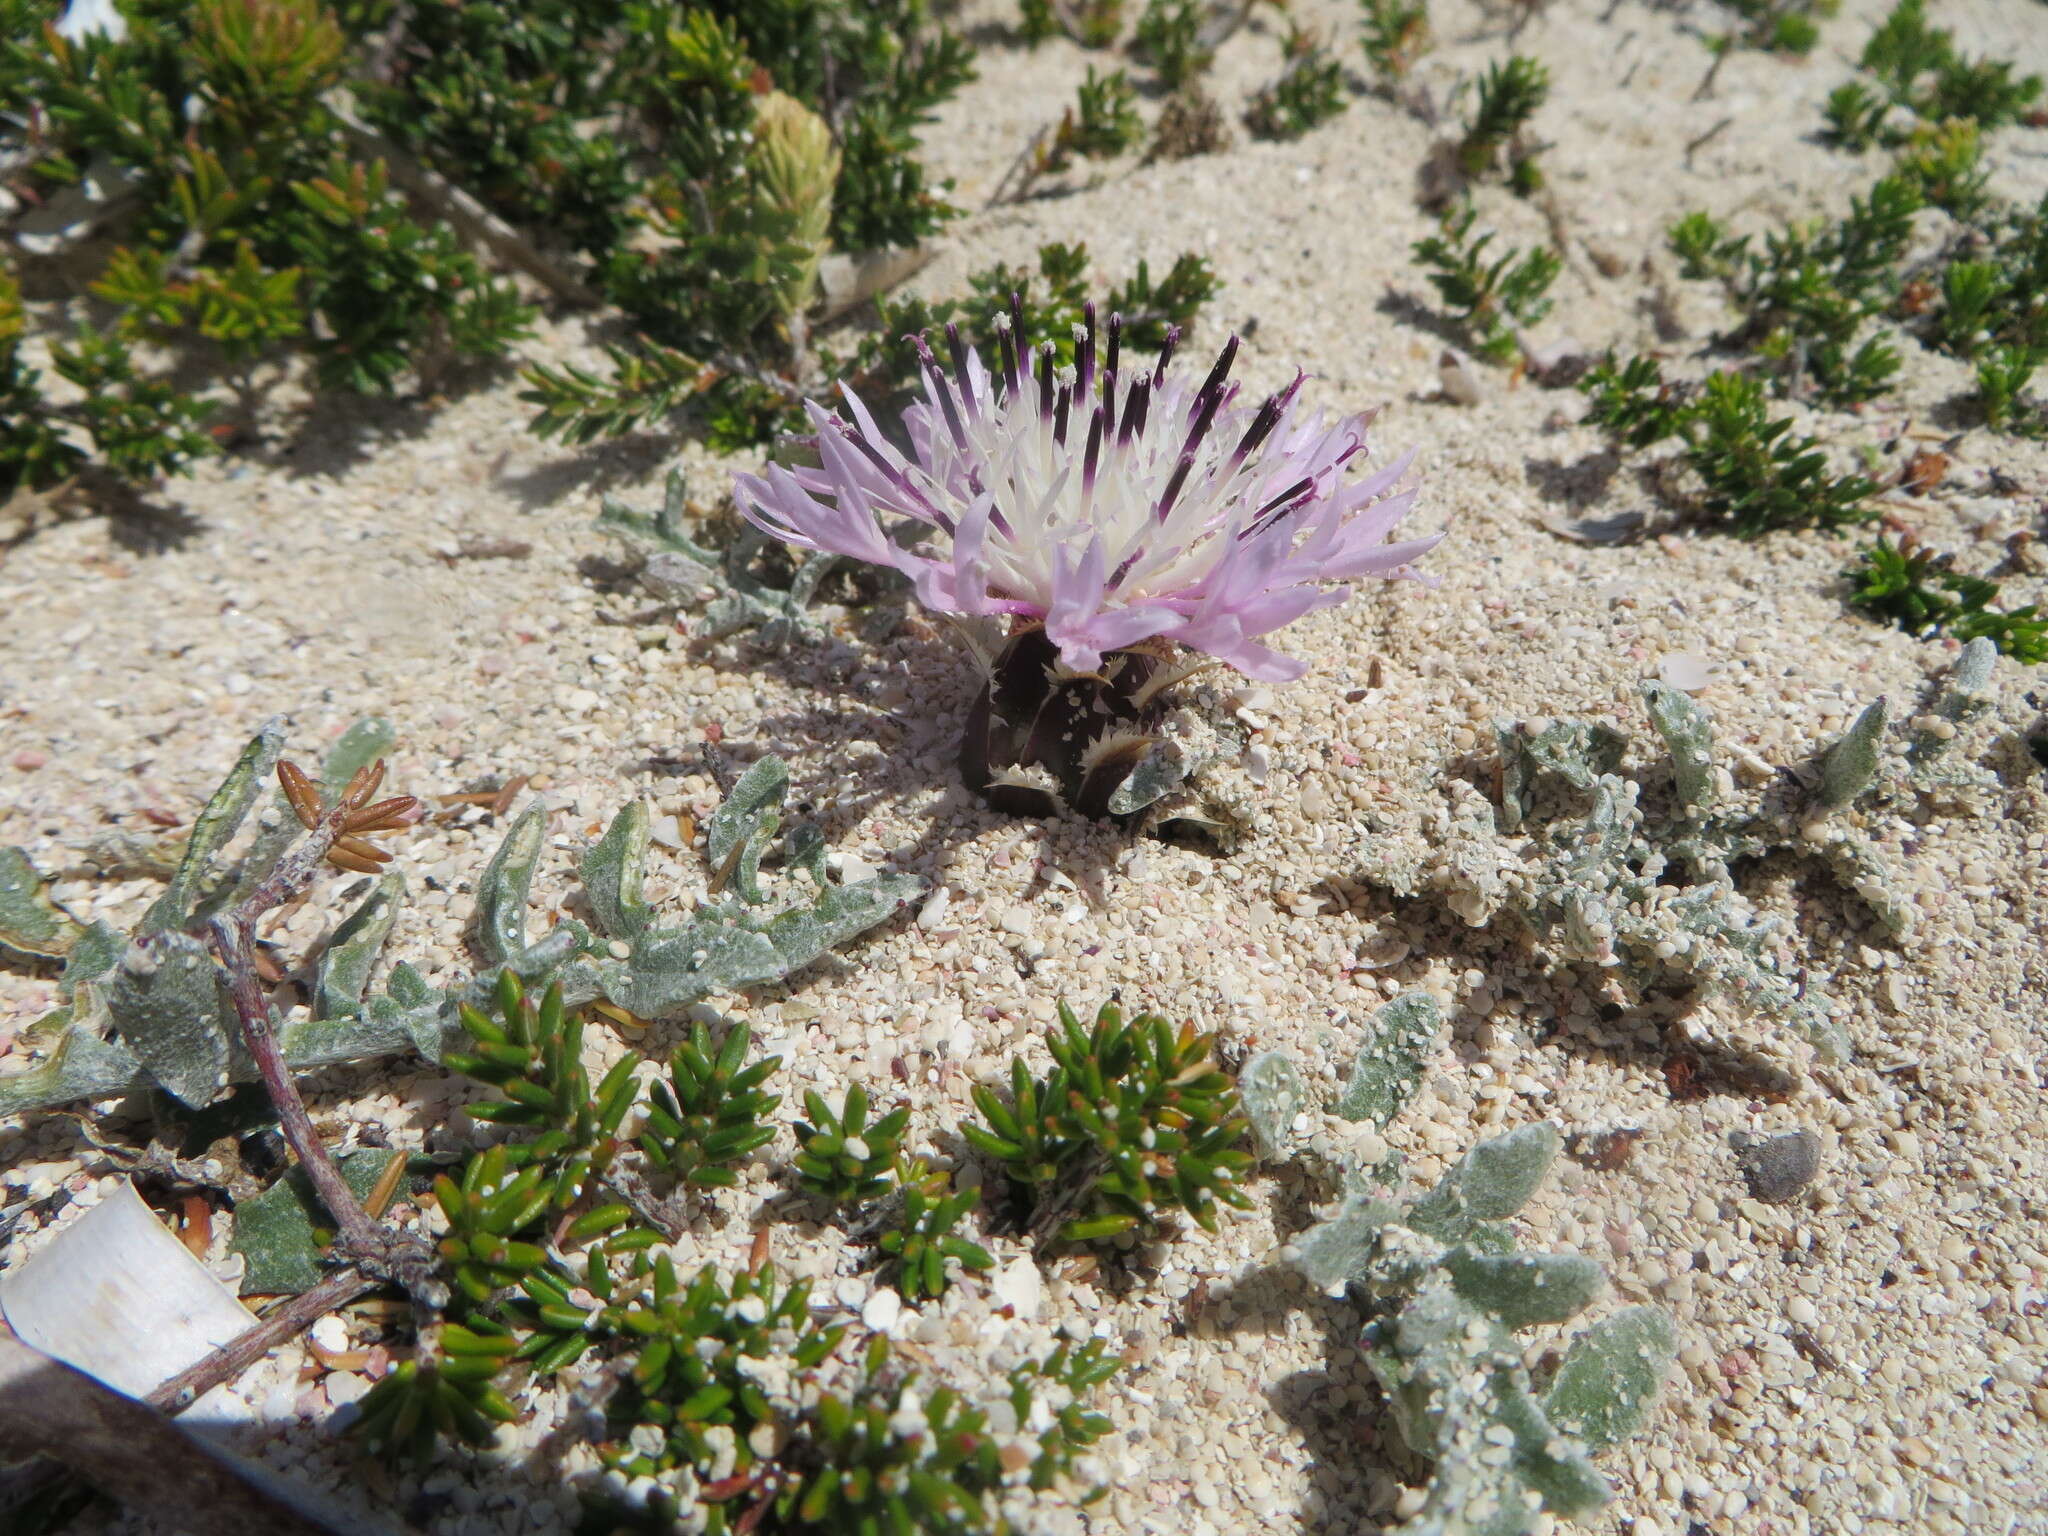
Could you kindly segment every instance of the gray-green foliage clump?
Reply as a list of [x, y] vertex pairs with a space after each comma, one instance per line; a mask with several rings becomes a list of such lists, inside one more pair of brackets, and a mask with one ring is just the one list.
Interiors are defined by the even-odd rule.
[[[1420, 1088], [1426, 1056], [1442, 1023], [1441, 1005], [1429, 993], [1413, 992], [1398, 996], [1375, 1012], [1367, 1035], [1329, 1112], [1342, 1120], [1384, 1128]], [[1268, 1050], [1249, 1057], [1239, 1072], [1237, 1086], [1240, 1102], [1261, 1158], [1280, 1158], [1292, 1150], [1296, 1118], [1311, 1107], [1311, 1092], [1297, 1063], [1283, 1051]]]
[[[923, 888], [917, 877], [887, 872], [850, 885], [830, 882], [819, 829], [802, 823], [777, 840], [789, 773], [770, 756], [748, 768], [706, 827], [712, 896], [679, 923], [660, 923], [642, 892], [651, 818], [643, 801], [626, 806], [578, 865], [590, 924], [567, 918], [536, 939], [528, 931], [526, 905], [546, 835], [547, 809], [537, 804], [518, 816], [478, 882], [472, 941], [490, 978], [507, 968], [532, 987], [557, 979], [570, 1007], [600, 999], [644, 1017], [670, 1016], [711, 993], [779, 980], [884, 920]], [[18, 849], [0, 856], [0, 945], [39, 954], [61, 945], [60, 1007], [36, 1026], [49, 1051], [41, 1066], [0, 1079], [0, 1115], [159, 1086], [194, 1106], [209, 1102], [229, 1083], [255, 1077], [218, 964], [191, 931], [258, 884], [285, 850], [290, 809], [281, 795], [257, 815], [261, 786], [277, 768], [284, 736], [275, 721], [255, 737], [195, 823], [168, 887], [131, 935], [100, 921], [82, 929], [49, 906], [31, 866]], [[337, 926], [315, 962], [309, 1015], [276, 1025], [284, 1060], [298, 1069], [417, 1052], [433, 1061], [468, 1042], [457, 1012], [487, 1003], [494, 982], [469, 977], [437, 986], [400, 960], [374, 989], [371, 980], [407, 893], [402, 874], [386, 870]], [[322, 772], [331, 791], [391, 741], [389, 722], [371, 722], [344, 735]], [[814, 889], [778, 909], [761, 883], [761, 865], [775, 849]], [[253, 816], [257, 824], [243, 854], [229, 855]]]
[[1682, 692], [1660, 682], [1645, 682], [1642, 698], [1669, 765], [1641, 779], [1624, 771], [1629, 739], [1605, 723], [1567, 720], [1497, 723], [1501, 763], [1498, 804], [1461, 780], [1449, 784], [1449, 801], [1409, 838], [1382, 843], [1364, 878], [1402, 896], [1433, 894], [1473, 928], [1512, 912], [1554, 958], [1609, 969], [1639, 990], [1672, 984], [1712, 986], [1749, 1011], [1785, 1024], [1830, 1060], [1847, 1056], [1849, 1043], [1818, 991], [1786, 971], [1775, 951], [1780, 923], [1759, 913], [1731, 872], [1743, 862], [1781, 853], [1817, 859], [1862, 900], [1890, 936], [1909, 933], [1916, 912], [1870, 830], [1872, 812], [1917, 793], [1970, 798], [1986, 783], [1981, 771], [1947, 761], [1959, 727], [1987, 708], [1993, 652], [1987, 641], [1967, 648], [1926, 713], [1913, 720], [1906, 752], [1890, 753], [1890, 706], [1882, 699], [1867, 708], [1837, 742], [1796, 771], [1778, 775], [1761, 791], [1740, 793], [1716, 759], [1711, 715]]
[[825, 577], [845, 563], [841, 557], [822, 552], [805, 557], [791, 572], [786, 585], [776, 585], [756, 569], [763, 552], [778, 546], [750, 524], [743, 524], [731, 543], [715, 548], [695, 541], [686, 530], [687, 486], [680, 467], [667, 476], [662, 508], [652, 512], [636, 511], [615, 498], [605, 498], [597, 526], [623, 540], [641, 559], [640, 580], [656, 597], [702, 608], [691, 630], [698, 638], [721, 639], [747, 630], [754, 645], [777, 654], [794, 642], [814, 641], [818, 632], [807, 611]]
[[1517, 1536], [1534, 1528], [1538, 1512], [1574, 1519], [1602, 1506], [1609, 1490], [1589, 1456], [1637, 1431], [1656, 1396], [1675, 1354], [1674, 1329], [1665, 1314], [1651, 1307], [1625, 1308], [1579, 1334], [1541, 1389], [1523, 1363], [1517, 1330], [1571, 1320], [1593, 1303], [1605, 1281], [1599, 1265], [1577, 1255], [1516, 1253], [1509, 1220], [1537, 1190], [1561, 1143], [1555, 1128], [1539, 1122], [1479, 1144], [1430, 1191], [1388, 1200], [1356, 1183], [1338, 1215], [1306, 1232], [1284, 1255], [1316, 1286], [1355, 1296], [1368, 1310], [1363, 1349], [1405, 1443], [1433, 1465], [1421, 1508], [1399, 1528], [1401, 1536]]

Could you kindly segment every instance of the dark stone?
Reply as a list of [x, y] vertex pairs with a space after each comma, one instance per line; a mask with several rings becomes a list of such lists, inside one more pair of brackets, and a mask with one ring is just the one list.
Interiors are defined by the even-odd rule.
[[1753, 1197], [1768, 1203], [1783, 1203], [1793, 1198], [1816, 1176], [1820, 1165], [1820, 1140], [1813, 1132], [1802, 1130], [1769, 1137], [1753, 1137], [1741, 1132], [1731, 1134], [1731, 1144]]

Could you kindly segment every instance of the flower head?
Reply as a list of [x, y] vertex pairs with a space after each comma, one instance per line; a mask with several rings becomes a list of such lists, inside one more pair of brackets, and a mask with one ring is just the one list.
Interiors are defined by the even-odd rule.
[[[1306, 613], [1344, 601], [1358, 577], [1399, 577], [1442, 536], [1389, 541], [1415, 492], [1395, 489], [1414, 455], [1363, 476], [1368, 415], [1331, 419], [1298, 407], [1303, 375], [1254, 407], [1228, 379], [1239, 343], [1233, 337], [1198, 388], [1169, 372], [1179, 332], [1170, 332], [1158, 360], [1139, 365], [1121, 355], [1119, 317], [1098, 331], [1092, 306], [1076, 332], [1075, 365], [1059, 368], [1050, 342], [1031, 350], [1018, 299], [998, 322], [999, 376], [948, 326], [949, 371], [919, 339], [925, 398], [904, 412], [911, 454], [898, 452], [856, 395], [842, 384], [851, 421], [806, 401], [821, 465], [737, 477], [738, 506], [755, 525], [799, 548], [833, 552], [902, 570], [928, 608], [963, 615], [1014, 615], [1041, 622], [1063, 665], [1081, 673], [1099, 668], [1104, 654], [1159, 637], [1212, 655], [1259, 680], [1296, 678], [1304, 665], [1257, 642]], [[907, 546], [883, 521], [898, 516], [930, 532]]]

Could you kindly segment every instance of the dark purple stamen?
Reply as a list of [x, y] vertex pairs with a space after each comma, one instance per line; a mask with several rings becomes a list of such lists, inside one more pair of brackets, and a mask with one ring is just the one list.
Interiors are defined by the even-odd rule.
[[1025, 346], [1021, 300], [1021, 296], [1014, 290], [1011, 296], [1010, 325], [1002, 334], [1004, 371], [1009, 396], [1013, 401], [1021, 391], [1020, 365]]
[[1105, 585], [1105, 592], [1113, 592], [1117, 590], [1124, 579], [1139, 559], [1139, 552], [1135, 551], [1120, 563]]
[[1199, 393], [1198, 398], [1220, 392], [1233, 364], [1240, 339], [1234, 335], [1227, 342]]
[[1074, 394], [1069, 386], [1062, 385], [1058, 391], [1053, 414], [1053, 432], [1055, 442], [1061, 446], [1065, 445], [1069, 414]]
[[1019, 393], [1020, 385], [1019, 362], [1013, 333], [1006, 325], [998, 331], [998, 342], [1007, 398], [1014, 400]]
[[1269, 397], [1262, 404], [1253, 422], [1232, 454], [1231, 463], [1233, 468], [1244, 463], [1272, 431], [1286, 407], [1300, 387], [1305, 375], [1298, 375], [1293, 384]]
[[917, 348], [921, 364], [937, 396], [950, 433], [958, 450], [966, 454], [968, 445], [959, 413], [935, 357], [921, 336], [917, 340]]
[[1108, 320], [1107, 327], [1108, 338], [1105, 357], [1104, 370], [1106, 376], [1114, 376], [1118, 368], [1122, 322], [1121, 315], [1113, 312]]
[[1096, 326], [1093, 302], [1084, 304], [1081, 334], [1076, 341], [1076, 396], [1085, 401], [1089, 395], [1094, 381]]
[[1269, 525], [1310, 499], [1316, 483], [1313, 478], [1303, 478], [1272, 498], [1257, 511], [1240, 534], [1240, 538], [1247, 537], [1265, 525]]
[[1082, 484], [1084, 495], [1091, 491], [1096, 477], [1101, 446], [1105, 432], [1105, 412], [1103, 406], [1098, 405], [1093, 412], [1084, 457]]
[[1152, 381], [1142, 376], [1131, 384], [1121, 422], [1119, 442], [1127, 445], [1133, 438], [1142, 436], [1146, 425]]
[[1104, 423], [1105, 435], [1114, 440], [1117, 425], [1116, 402], [1117, 370], [1111, 362], [1105, 366], [1102, 372], [1101, 407], [1104, 412]]
[[946, 334], [950, 356], [959, 386], [961, 398], [969, 419], [979, 421], [978, 409], [971, 386], [968, 368], [968, 352], [956, 323], [947, 323]]
[[1042, 419], [1049, 420], [1053, 410], [1054, 392], [1053, 387], [1054, 345], [1048, 341], [1041, 348], [1038, 356], [1037, 375]]
[[1181, 329], [1177, 325], [1168, 328], [1153, 374], [1152, 384], [1155, 389], [1161, 385], [1170, 362], [1175, 352], [1181, 336]]
[[1161, 498], [1155, 513], [1156, 520], [1165, 521], [1193, 466], [1194, 458], [1192, 451], [1185, 451], [1180, 458]]

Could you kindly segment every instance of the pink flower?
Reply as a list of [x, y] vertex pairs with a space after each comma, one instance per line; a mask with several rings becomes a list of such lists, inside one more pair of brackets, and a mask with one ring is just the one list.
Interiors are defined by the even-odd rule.
[[[739, 508], [758, 527], [798, 548], [833, 552], [902, 570], [927, 608], [962, 615], [1009, 614], [1040, 622], [1066, 668], [1094, 672], [1105, 654], [1156, 637], [1207, 653], [1262, 681], [1292, 680], [1306, 667], [1258, 641], [1306, 614], [1342, 602], [1360, 577], [1401, 578], [1443, 535], [1394, 542], [1390, 536], [1414, 500], [1414, 489], [1396, 490], [1414, 454], [1365, 474], [1367, 415], [1331, 419], [1298, 407], [1303, 377], [1251, 407], [1228, 378], [1239, 342], [1233, 337], [1198, 389], [1168, 375], [1178, 333], [1171, 333], [1156, 363], [1139, 367], [1120, 356], [1120, 317], [1109, 318], [1099, 357], [1093, 308], [1077, 331], [1075, 367], [1056, 368], [1050, 342], [1031, 353], [1023, 339], [1021, 305], [1013, 299], [1011, 316], [998, 319], [1000, 378], [948, 327], [950, 374], [920, 340], [926, 397], [904, 413], [911, 455], [893, 448], [859, 398], [842, 385], [851, 421], [806, 401], [821, 466], [736, 477]], [[908, 544], [886, 522], [901, 517], [930, 531]]]

